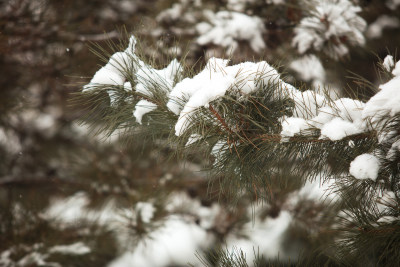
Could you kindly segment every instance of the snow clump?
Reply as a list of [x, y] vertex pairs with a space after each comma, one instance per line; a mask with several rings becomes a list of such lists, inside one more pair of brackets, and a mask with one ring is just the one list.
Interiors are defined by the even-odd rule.
[[[288, 141], [290, 137], [300, 134], [306, 135], [307, 131], [311, 133], [313, 132], [309, 130], [320, 129], [321, 134], [319, 139], [325, 139], [327, 138], [333, 141], [340, 140], [350, 135], [359, 134], [368, 130], [368, 126], [366, 122], [362, 117], [362, 113], [365, 103], [360, 101], [347, 98], [342, 98], [335, 101], [318, 106], [314, 113], [316, 115], [308, 119], [305, 119], [300, 116], [286, 117], [282, 117], [282, 132], [281, 130], [282, 141]], [[298, 104], [303, 103], [306, 107], [308, 103], [303, 100], [304, 102], [298, 101]], [[316, 93], [313, 93], [315, 98], [322, 97]]]
[[[113, 54], [107, 64], [97, 71], [89, 83], [83, 87], [83, 92], [94, 90], [100, 86], [107, 85], [119, 87], [128, 92], [134, 91], [146, 97], [152, 97], [155, 90], [161, 89], [168, 94], [171, 90], [176, 80], [179, 79], [183, 69], [180, 63], [174, 58], [168, 66], [163, 69], [158, 70], [149, 65], [144, 63], [135, 53], [136, 40], [133, 35], [129, 40], [129, 44], [124, 52], [118, 52]], [[156, 109], [157, 105], [145, 99], [141, 99], [136, 105], [133, 114], [139, 124], [142, 124], [142, 119], [144, 115]], [[117, 104], [115, 90], [107, 90], [110, 98], [111, 107]], [[133, 75], [136, 86], [133, 88], [127, 77], [129, 75]]]
[[[366, 105], [363, 111], [362, 115], [364, 119], [370, 119], [374, 126], [382, 122], [382, 118], [387, 116], [392, 117], [396, 114], [400, 113], [400, 61], [398, 61], [395, 66], [392, 72], [394, 77], [386, 83], [379, 86], [380, 91], [369, 100]], [[388, 67], [392, 65], [393, 59], [386, 57], [383, 65]]]
[[293, 61], [290, 63], [289, 67], [297, 73], [301, 79], [307, 82], [312, 82], [314, 86], [317, 85], [324, 83], [326, 75], [324, 67], [322, 65], [320, 60], [314, 55], [305, 55], [303, 57]]
[[274, 218], [267, 217], [266, 219], [262, 220], [258, 217], [253, 221], [249, 221], [243, 226], [241, 235], [234, 235], [232, 234], [228, 235], [226, 242], [227, 251], [232, 253], [239, 249], [246, 255], [246, 261], [251, 267], [256, 257], [254, 251], [260, 251], [264, 257], [271, 259], [282, 255], [283, 247], [283, 241], [285, 234], [293, 220], [293, 218], [289, 211], [284, 210], [280, 212], [278, 217]]
[[[82, 92], [85, 92], [93, 90], [102, 85], [119, 86], [125, 86], [127, 79], [127, 73], [136, 71], [138, 67], [143, 67], [144, 63], [135, 55], [136, 38], [134, 36], [130, 36], [129, 44], [124, 52], [118, 52], [113, 54], [107, 64], [101, 68], [96, 72], [91, 80], [88, 84], [84, 86]], [[114, 105], [116, 101], [115, 96], [113, 90], [107, 90], [110, 97], [111, 104]]]
[[351, 175], [352, 175], [357, 179], [370, 179], [374, 181], [377, 179], [380, 166], [380, 162], [378, 158], [371, 154], [366, 153], [358, 156], [351, 162], [349, 171]]
[[[165, 9], [158, 14], [156, 18], [157, 22], [162, 23], [169, 23], [177, 21], [183, 22], [187, 24], [195, 24], [198, 19], [198, 14], [197, 10], [202, 7], [202, 0], [180, 0], [175, 3], [169, 8]], [[172, 27], [171, 26], [170, 30], [178, 34], [183, 29]]]
[[150, 266], [159, 267], [175, 265], [182, 266], [191, 263], [200, 266], [200, 263], [196, 256], [195, 252], [201, 249], [204, 249], [211, 245], [211, 240], [209, 234], [197, 224], [186, 222], [178, 216], [171, 216], [166, 218], [163, 227], [159, 228], [152, 233], [152, 237], [144, 240], [139, 241], [134, 250], [127, 250], [122, 255], [111, 262], [108, 266], [111, 267]]
[[369, 25], [366, 34], [368, 38], [372, 39], [376, 39], [381, 37], [385, 28], [396, 28], [400, 26], [400, 22], [398, 18], [391, 16], [386, 15], [382, 15], [374, 22]]
[[[148, 65], [146, 65], [139, 69], [136, 74], [137, 83], [135, 89], [136, 92], [144, 95], [149, 97], [153, 97], [153, 91], [161, 89], [167, 94], [171, 91], [175, 79], [178, 78], [183, 70], [179, 62], [175, 59], [165, 68], [160, 70], [155, 69]], [[139, 124], [142, 124], [142, 119], [144, 115], [156, 109], [157, 105], [147, 100], [143, 99], [136, 104], [133, 114]]]
[[303, 54], [309, 50], [322, 51], [329, 56], [335, 59], [339, 59], [347, 54], [349, 50], [347, 44], [363, 46], [365, 43], [363, 32], [366, 28], [367, 24], [364, 19], [357, 15], [362, 9], [358, 6], [354, 6], [352, 2], [348, 0], [326, 0], [316, 1], [310, 0], [310, 6], [314, 7], [310, 12], [310, 16], [303, 18], [295, 29], [295, 37], [293, 38], [292, 45], [297, 48], [299, 53]]
[[90, 253], [91, 251], [90, 247], [89, 247], [82, 242], [78, 242], [68, 245], [58, 245], [54, 246], [49, 249], [49, 253], [55, 253], [67, 255], [82, 255]]
[[384, 60], [382, 64], [383, 68], [387, 71], [390, 72], [395, 65], [394, 64], [394, 60], [393, 56], [389, 55], [387, 55]]
[[266, 31], [262, 20], [255, 16], [249, 16], [238, 12], [220, 11], [216, 14], [209, 10], [205, 10], [204, 15], [210, 23], [204, 22], [198, 23], [196, 26], [196, 30], [200, 35], [197, 40], [198, 45], [205, 45], [211, 43], [227, 48], [229, 52], [234, 52], [238, 47], [238, 41], [248, 41], [251, 47], [255, 52], [259, 53], [266, 47], [262, 35]]
[[182, 135], [190, 126], [191, 117], [195, 111], [202, 107], [209, 108], [209, 103], [225, 95], [228, 90], [237, 90], [244, 94], [249, 94], [257, 90], [257, 85], [262, 82], [266, 84], [280, 81], [278, 72], [266, 62], [262, 61], [257, 63], [250, 62], [246, 62], [228, 67], [228, 60], [216, 58], [211, 58], [203, 70], [192, 78], [184, 78], [181, 82], [177, 83], [170, 93], [167, 107], [179, 117], [175, 127], [175, 132], [177, 136]]
[[140, 215], [141, 220], [145, 223], [149, 223], [153, 217], [156, 210], [152, 203], [144, 202], [138, 202], [136, 205], [135, 210], [137, 214], [141, 214]]

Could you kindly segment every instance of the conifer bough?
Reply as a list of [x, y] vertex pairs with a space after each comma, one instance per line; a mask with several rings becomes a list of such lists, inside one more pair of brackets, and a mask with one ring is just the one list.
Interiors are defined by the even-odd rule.
[[[321, 177], [325, 181], [331, 179], [336, 182], [335, 190], [344, 206], [345, 220], [343, 237], [337, 240], [336, 245], [340, 245], [339, 254], [355, 259], [361, 255], [363, 248], [376, 242], [387, 245], [378, 246], [381, 263], [400, 259], [400, 251], [393, 248], [400, 243], [399, 217], [400, 189], [399, 165], [400, 151], [400, 61], [395, 64], [393, 58], [386, 58], [382, 69], [392, 78], [380, 86], [378, 93], [365, 103], [357, 99], [343, 98], [334, 99], [326, 93], [318, 93], [312, 90], [301, 91], [285, 81], [274, 67], [265, 62], [246, 62], [229, 66], [229, 60], [211, 57], [202, 70], [194, 75], [190, 75], [190, 69], [174, 58], [166, 68], [157, 69], [142, 60], [135, 51], [136, 39], [132, 36], [125, 51], [113, 54], [106, 65], [96, 72], [89, 84], [85, 86], [83, 92], [90, 95], [105, 91], [110, 99], [110, 105], [100, 118], [114, 118], [113, 127], [105, 128], [109, 134], [120, 128], [137, 133], [144, 132], [158, 138], [169, 136], [170, 141], [175, 143], [178, 149], [186, 149], [194, 151], [199, 148], [215, 159], [210, 172], [224, 177], [222, 185], [224, 192], [233, 197], [250, 193], [261, 199], [269, 199], [269, 185], [272, 179], [287, 179], [287, 173], [305, 181]], [[377, 202], [383, 197], [387, 200], [384, 204]], [[380, 232], [382, 228], [387, 229], [390, 224], [391, 230]]]

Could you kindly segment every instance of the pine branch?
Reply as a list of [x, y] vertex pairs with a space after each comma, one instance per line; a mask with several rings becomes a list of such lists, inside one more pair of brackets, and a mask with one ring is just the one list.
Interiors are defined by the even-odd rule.
[[[366, 242], [381, 238], [388, 241], [393, 234], [395, 240], [398, 236], [396, 227], [379, 224], [379, 218], [386, 216], [398, 216], [398, 211], [388, 208], [383, 212], [377, 212], [377, 195], [391, 190], [400, 191], [396, 187], [398, 178], [397, 161], [386, 159], [397, 139], [388, 139], [382, 143], [382, 134], [398, 129], [398, 114], [394, 117], [390, 110], [379, 119], [375, 114], [365, 115], [364, 111], [371, 107], [371, 102], [364, 103], [356, 99], [342, 98], [334, 100], [327, 94], [299, 90], [283, 81], [275, 69], [265, 62], [250, 63], [228, 66], [228, 60], [212, 58], [199, 73], [186, 77], [173, 69], [173, 61], [163, 69], [157, 69], [145, 63], [135, 54], [125, 64], [131, 64], [135, 67], [118, 69], [111, 75], [123, 73], [123, 81], [129, 80], [132, 88], [127, 93], [123, 84], [101, 87], [100, 100], [90, 107], [95, 110], [100, 107], [100, 117], [106, 125], [101, 129], [111, 133], [117, 129], [124, 129], [136, 134], [147, 134], [170, 143], [170, 147], [177, 153], [181, 151], [205, 152], [206, 159], [210, 160], [210, 186], [218, 185], [217, 192], [228, 199], [230, 204], [237, 205], [245, 195], [252, 199], [249, 203], [266, 201], [273, 204], [278, 190], [287, 194], [293, 192], [309, 181], [335, 182], [330, 191], [339, 195], [341, 199], [328, 208], [327, 215], [335, 214], [340, 210], [347, 210], [351, 219], [344, 222], [342, 229], [330, 231], [331, 226], [328, 222], [322, 232], [327, 235], [340, 234], [340, 241], [334, 243], [334, 247], [351, 248], [349, 253], [338, 250], [338, 260], [344, 254], [351, 264], [360, 257], [361, 248], [374, 251]], [[365, 153], [383, 165], [378, 167], [377, 181], [358, 176], [359, 172], [351, 172], [351, 164]], [[217, 261], [226, 260], [226, 267], [244, 260], [241, 256], [233, 259], [223, 254], [219, 254]], [[138, 103], [143, 100], [149, 101], [151, 109], [144, 111]], [[379, 251], [384, 259], [391, 249], [380, 247]], [[330, 262], [332, 253], [322, 252], [331, 256], [326, 258], [318, 255], [320, 262]], [[107, 93], [110, 98], [109, 106], [102, 106]], [[107, 66], [117, 56], [113, 55], [103, 70], [108, 71]], [[364, 208], [367, 204], [373, 202], [371, 211]], [[397, 119], [388, 121], [388, 114]], [[132, 117], [133, 110], [141, 115]], [[307, 225], [306, 220], [298, 220]], [[371, 235], [366, 240], [363, 235]], [[132, 41], [129, 46], [132, 51]]]
[[214, 109], [212, 105], [209, 105], [209, 109], [221, 124], [226, 131], [232, 134], [232, 132], [226, 123], [216, 110]]

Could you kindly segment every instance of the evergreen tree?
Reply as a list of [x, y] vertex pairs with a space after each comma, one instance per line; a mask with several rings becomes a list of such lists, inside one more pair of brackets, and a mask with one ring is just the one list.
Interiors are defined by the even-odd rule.
[[[0, 197], [4, 199], [0, 213], [0, 265], [13, 266], [229, 266], [398, 266], [400, 259], [400, 177], [399, 173], [400, 147], [400, 61], [386, 51], [395, 51], [395, 44], [381, 44], [392, 32], [383, 29], [399, 27], [397, 2], [333, 0], [315, 1], [253, 0], [197, 1], [179, 0], [168, 6], [162, 0], [153, 12], [140, 1], [136, 9], [153, 15], [159, 26], [150, 36], [146, 27], [138, 27], [134, 34], [112, 32], [111, 39], [91, 44], [90, 48], [102, 61], [102, 67], [74, 94], [69, 112], [77, 112], [81, 125], [62, 118], [56, 120], [60, 129], [46, 136], [45, 118], [31, 119], [31, 132], [22, 126], [30, 121], [29, 112], [21, 111], [14, 118], [15, 104], [7, 101], [0, 119], [0, 149], [5, 156], [0, 165]], [[29, 187], [25, 192], [22, 185], [49, 184], [46, 195], [38, 202]], [[21, 147], [25, 147], [24, 156], [9, 143], [14, 133]], [[370, 74], [378, 57], [377, 78], [360, 76]], [[129, 17], [115, 1], [113, 9]], [[338, 89], [351, 80], [355, 81], [345, 89]], [[348, 68], [352, 78], [344, 77]], [[156, 46], [147, 45], [156, 39]], [[188, 47], [185, 40], [194, 40]], [[174, 38], [183, 40], [174, 44]]]
[[[307, 249], [298, 261], [316, 261], [317, 265], [330, 263], [352, 265], [361, 263], [379, 265], [396, 265], [399, 259], [398, 248], [398, 139], [398, 70], [400, 63], [394, 64], [393, 56], [388, 56], [382, 66], [382, 73], [390, 78], [380, 86], [381, 90], [366, 103], [356, 99], [340, 98], [335, 99], [326, 92], [320, 93], [310, 90], [301, 91], [284, 81], [275, 68], [264, 61], [255, 63], [251, 62], [229, 65], [228, 59], [210, 58], [201, 71], [193, 75], [191, 70], [174, 59], [164, 69], [156, 69], [141, 60], [136, 53], [136, 39], [132, 36], [125, 51], [113, 54], [107, 64], [99, 70], [84, 88], [84, 96], [100, 102], [110, 100], [96, 121], [104, 119], [105, 131], [111, 134], [117, 129], [124, 129], [135, 138], [141, 137], [164, 142], [178, 152], [185, 151], [188, 155], [202, 151], [210, 163], [210, 188], [222, 195], [227, 201], [235, 203], [234, 209], [241, 205], [255, 205], [264, 201], [270, 205], [268, 213], [272, 218], [288, 216], [281, 222], [309, 220], [319, 229], [303, 229], [310, 234], [315, 231], [316, 237], [306, 241], [313, 249]], [[329, 183], [328, 201], [307, 203], [307, 198], [293, 199], [292, 192], [300, 189], [299, 194], [311, 194], [312, 187], [317, 180], [317, 185]], [[244, 260], [242, 254], [232, 257], [220, 251], [216, 260], [227, 258], [227, 265], [235, 265]], [[281, 205], [294, 205], [289, 210], [298, 212], [294, 218], [283, 210]], [[305, 213], [309, 208], [314, 213], [309, 218]], [[257, 214], [256, 221], [267, 215]]]

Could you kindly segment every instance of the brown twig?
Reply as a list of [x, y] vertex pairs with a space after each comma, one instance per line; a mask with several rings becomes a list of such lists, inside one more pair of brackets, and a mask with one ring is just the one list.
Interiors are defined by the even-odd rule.
[[229, 133], [232, 133], [231, 129], [228, 126], [225, 121], [219, 114], [212, 106], [213, 105], [209, 105], [209, 109], [214, 115], [217, 119], [222, 125]]

